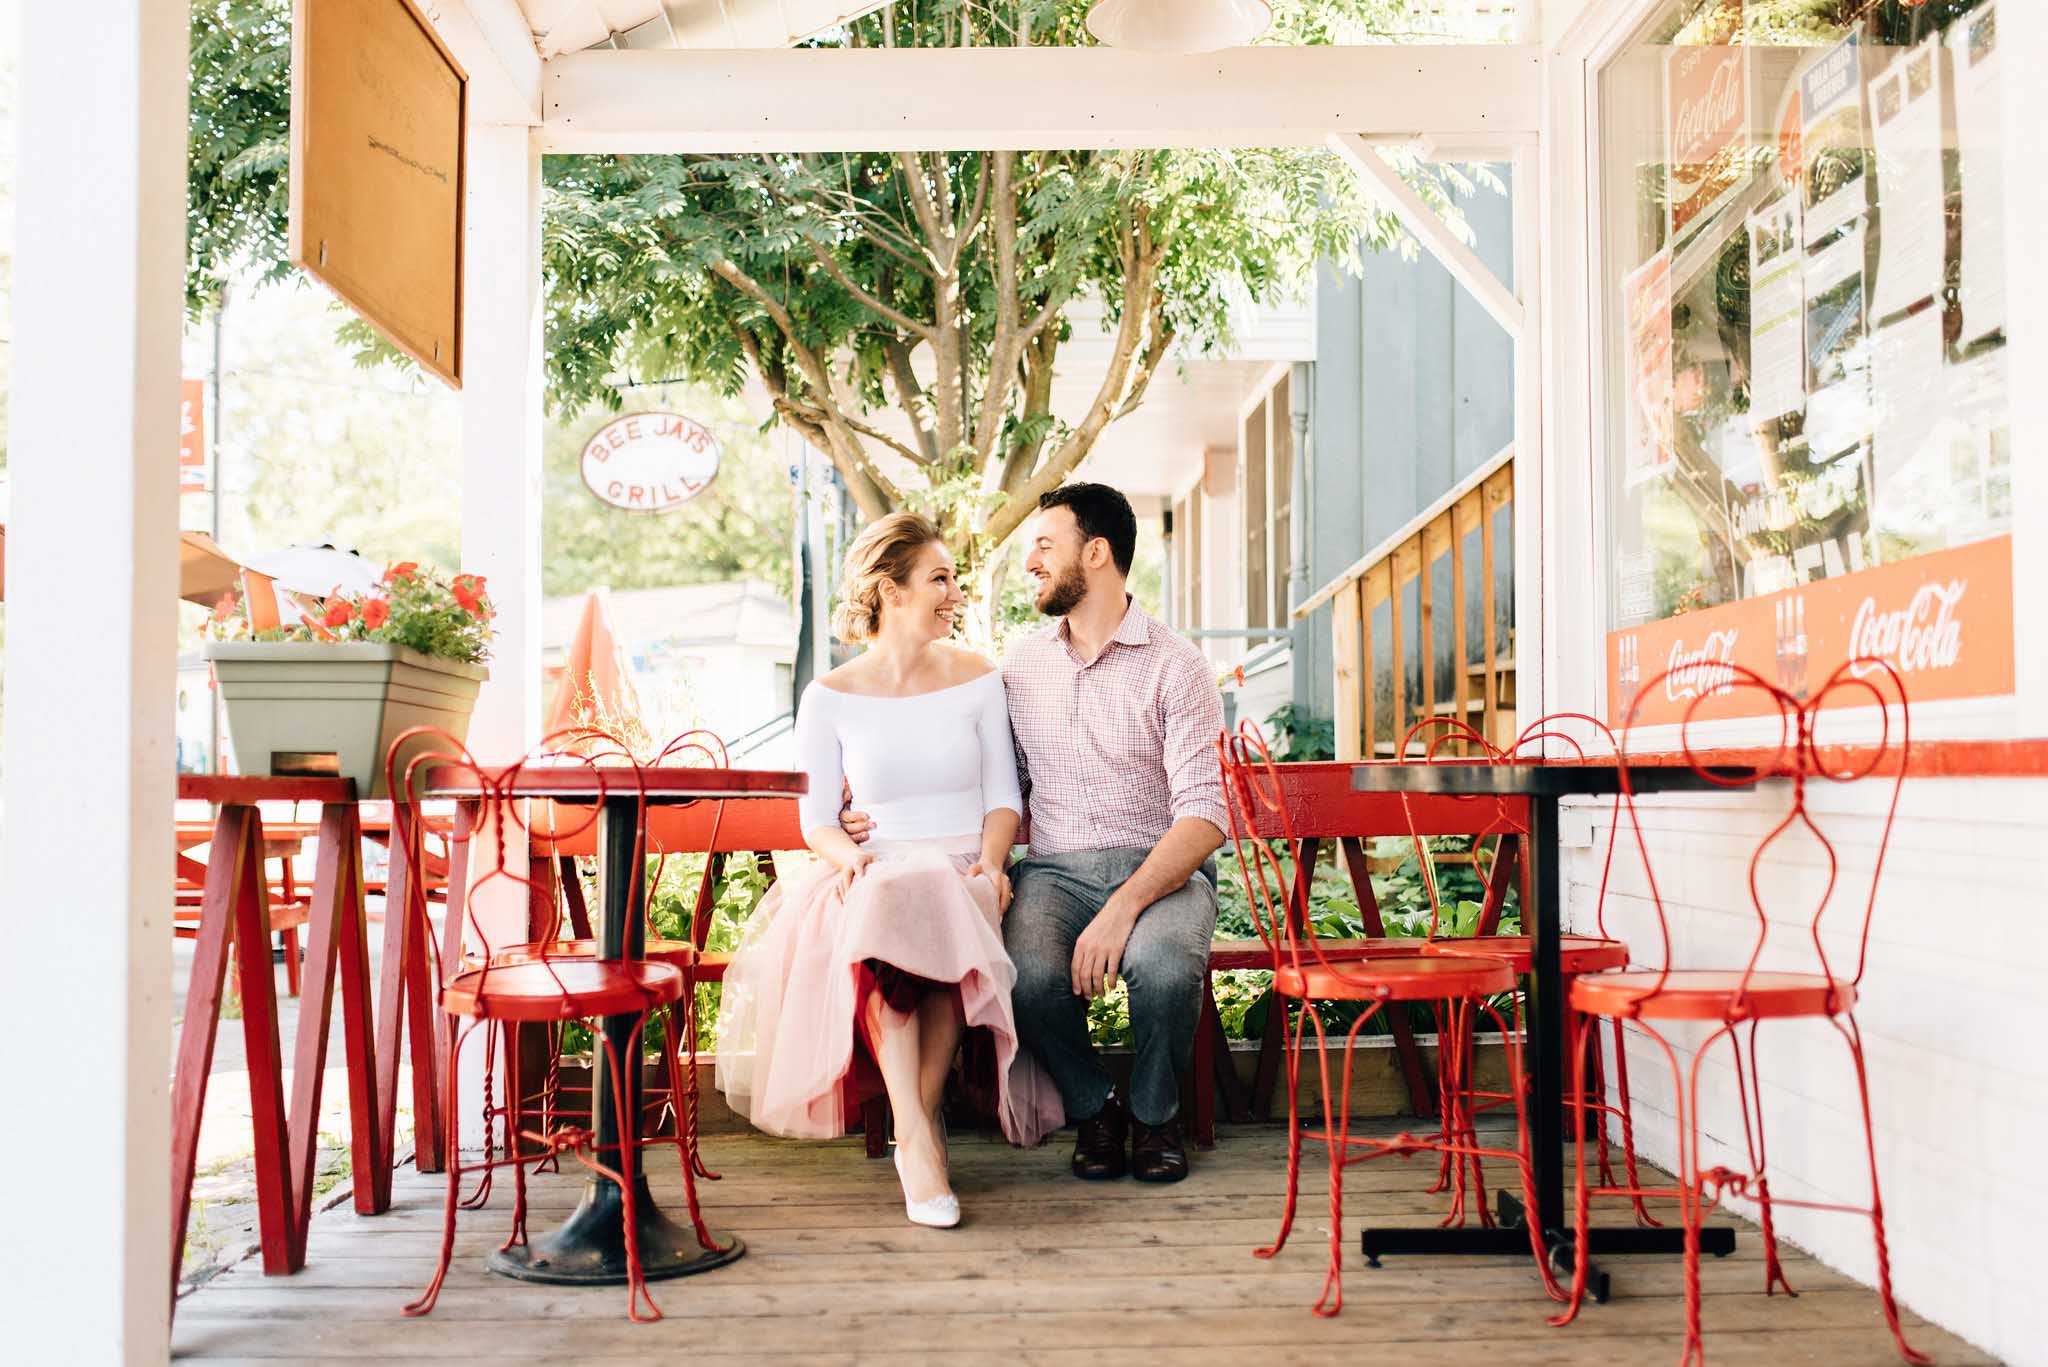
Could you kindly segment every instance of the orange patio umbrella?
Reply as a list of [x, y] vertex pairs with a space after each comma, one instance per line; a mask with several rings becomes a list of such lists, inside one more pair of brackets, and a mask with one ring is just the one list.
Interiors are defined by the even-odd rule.
[[604, 590], [594, 589], [587, 594], [580, 620], [567, 648], [564, 672], [549, 710], [542, 734], [549, 735], [577, 724], [579, 715], [599, 714], [620, 721], [638, 719], [639, 704], [619, 642], [609, 620]]

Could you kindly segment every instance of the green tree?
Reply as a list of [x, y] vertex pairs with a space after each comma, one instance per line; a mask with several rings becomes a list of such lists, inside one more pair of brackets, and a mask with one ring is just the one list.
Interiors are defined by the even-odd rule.
[[[1347, 263], [1399, 240], [1398, 228], [1359, 201], [1353, 179], [1320, 149], [1054, 150], [983, 153], [562, 157], [547, 162], [544, 233], [548, 404], [555, 413], [620, 404], [614, 374], [683, 375], [735, 393], [751, 378], [768, 391], [778, 417], [831, 459], [864, 516], [915, 503], [938, 515], [969, 564], [981, 563], [1115, 422], [1141, 406], [1150, 382], [1177, 351], [1222, 348], [1233, 302], [1267, 302], [1304, 287], [1316, 261]], [[204, 0], [194, 8], [193, 300], [241, 252], [276, 270], [283, 239], [286, 0]], [[821, 46], [1087, 45], [1086, 0], [902, 0], [812, 40]], [[1275, 40], [1305, 43], [1435, 35], [1444, 21], [1419, 0], [1278, 0]], [[1097, 309], [1111, 343], [1080, 411], [1055, 410], [1053, 380], [1080, 320]], [[1410, 180], [1453, 219], [1461, 176], [1414, 166]]]

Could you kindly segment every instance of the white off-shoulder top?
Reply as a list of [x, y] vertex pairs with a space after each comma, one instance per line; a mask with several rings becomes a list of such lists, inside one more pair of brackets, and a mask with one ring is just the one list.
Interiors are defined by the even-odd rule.
[[795, 728], [796, 758], [809, 780], [808, 793], [800, 799], [800, 821], [805, 832], [838, 824], [843, 784], [850, 789], [855, 807], [873, 818], [875, 837], [888, 840], [939, 839], [980, 833], [985, 814], [1005, 807], [1022, 815], [1023, 805], [1003, 682], [998, 670], [960, 684], [924, 694], [896, 697], [848, 694], [814, 681], [800, 699]]

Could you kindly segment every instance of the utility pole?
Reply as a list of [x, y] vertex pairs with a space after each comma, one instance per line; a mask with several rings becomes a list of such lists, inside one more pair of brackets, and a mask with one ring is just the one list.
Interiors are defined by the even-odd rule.
[[[228, 297], [228, 284], [224, 279], [219, 286], [212, 315], [212, 363], [209, 443], [211, 447], [210, 534], [216, 546], [220, 544], [222, 530], [223, 462], [222, 432], [224, 356], [224, 315]], [[215, 774], [226, 773], [222, 743], [222, 702], [216, 690], [208, 688], [210, 735], [209, 757]]]

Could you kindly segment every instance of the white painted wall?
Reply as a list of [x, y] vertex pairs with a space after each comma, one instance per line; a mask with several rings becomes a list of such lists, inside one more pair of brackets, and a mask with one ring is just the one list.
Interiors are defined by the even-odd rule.
[[[1877, 906], [1860, 1021], [1864, 1031], [1896, 1293], [1912, 1309], [2012, 1363], [2048, 1363], [2048, 1298], [2041, 1294], [2040, 1226], [2048, 1211], [2048, 1179], [2035, 1159], [2048, 1118], [2048, 1058], [2037, 1042], [2048, 949], [2041, 908], [2048, 881], [2048, 780], [1977, 778], [1908, 780]], [[1540, 538], [1547, 583], [1583, 583], [1583, 567], [1602, 554], [1590, 451], [1598, 444], [1601, 320], [1588, 306], [1599, 267], [1590, 239], [1587, 75], [1652, 0], [1548, 0], [1541, 29], [1554, 54], [1547, 70], [1543, 236], [1545, 471]], [[1753, 794], [1657, 799], [1640, 807], [1680, 966], [1740, 968], [1756, 934], [1746, 888], [1746, 860], [1788, 795], [1780, 783]], [[1867, 1175], [1846, 1049], [1825, 1024], [1783, 1023], [1765, 1029], [1762, 1059], [1772, 1184], [1777, 1195], [1852, 1203], [1867, 1199]], [[2029, 247], [2048, 208], [2048, 190], [2029, 165], [2039, 116], [2029, 82], [2006, 81], [2009, 351], [2015, 374], [2037, 373], [2048, 350], [2048, 257]], [[1601, 591], [1547, 595], [1543, 604], [1544, 710], [1600, 710]], [[1914, 713], [1918, 734], [2048, 735], [2048, 626], [2024, 612], [2014, 626], [2021, 668], [2016, 699]], [[2035, 584], [2048, 560], [2048, 387], [2014, 388], [2016, 583]], [[1766, 966], [1803, 966], [1799, 940], [1818, 872], [1810, 849], [1774, 862], [1760, 884], [1773, 921]], [[1885, 789], [1870, 783], [1815, 792], [1812, 803], [1845, 860], [1845, 876], [1869, 872]], [[1868, 1223], [1848, 1215], [1780, 1209], [1780, 1235], [1867, 1282], [1875, 1275]], [[1670, 1163], [1675, 1149], [1667, 1064], [1641, 1036], [1630, 1050], [1639, 1141], [1651, 1158]], [[1637, 962], [1656, 963], [1661, 954], [1639, 867], [1622, 861], [1608, 898], [1606, 930], [1630, 941]], [[1569, 928], [1592, 930], [1608, 808], [1598, 801], [1577, 808], [1594, 833], [1566, 855]], [[1742, 1160], [1732, 1072], [1724, 1057], [1707, 1064], [1703, 1111], [1707, 1164]], [[2048, 6], [2000, 3], [2000, 43], [2014, 72], [2048, 60]], [[1699, 1040], [1696, 1032], [1674, 1036], [1683, 1051]]]

